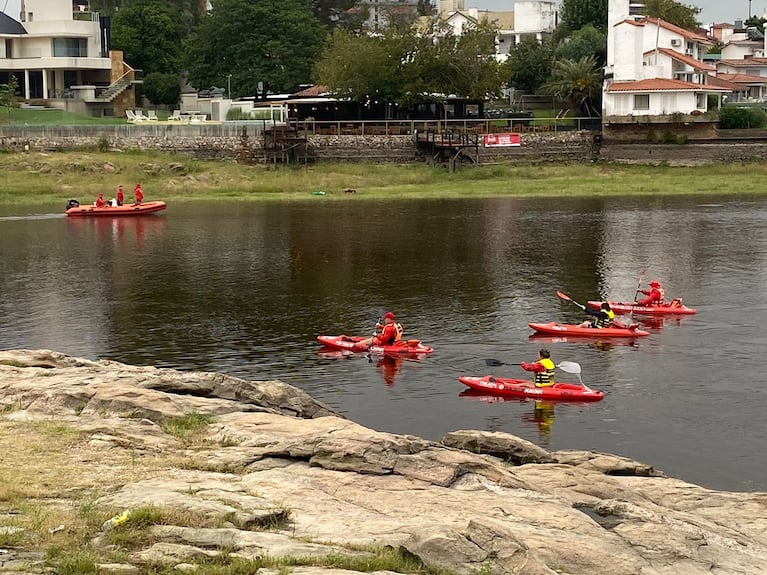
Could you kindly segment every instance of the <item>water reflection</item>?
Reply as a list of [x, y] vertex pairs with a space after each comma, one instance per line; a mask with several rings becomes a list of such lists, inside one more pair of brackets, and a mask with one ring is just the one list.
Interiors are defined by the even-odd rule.
[[613, 338], [605, 337], [598, 338], [587, 336], [551, 336], [543, 334], [531, 334], [527, 340], [541, 344], [551, 345], [556, 344], [576, 344], [595, 348], [603, 351], [612, 349], [616, 346], [639, 347], [639, 338], [631, 338], [617, 337]]
[[[593, 449], [617, 453], [653, 464], [667, 472], [711, 486], [765, 485], [760, 460], [753, 457], [767, 440], [759, 401], [764, 378], [752, 377], [732, 384], [732, 361], [738, 362], [740, 373], [761, 373], [759, 350], [765, 347], [767, 316], [767, 199], [732, 198], [722, 207], [703, 206], [694, 198], [615, 198], [583, 199], [488, 199], [302, 203], [214, 202], [178, 204], [162, 214], [132, 219], [16, 218], [31, 211], [19, 206], [0, 208], [0, 261], [1, 348], [47, 348], [95, 359], [104, 358], [142, 365], [219, 371], [253, 380], [279, 379], [299, 387], [367, 427], [435, 439], [452, 430], [501, 428], [531, 441], [542, 442], [532, 403], [488, 403], [459, 401], [457, 375], [486, 368], [481, 358], [499, 357], [514, 361], [533, 357], [544, 342], [558, 359], [578, 361], [594, 387], [610, 393], [600, 404], [581, 408], [558, 405], [548, 440], [552, 449]], [[638, 270], [647, 268], [672, 293], [694, 304], [699, 314], [650, 326], [651, 335], [633, 341], [530, 337], [529, 322], [553, 319], [561, 323], [580, 323], [583, 311], [556, 298], [556, 289], [630, 301], [636, 291]], [[435, 353], [417, 362], [358, 357], [334, 361], [317, 354], [316, 335], [359, 327], [364, 333], [389, 308], [406, 321], [406, 332], [435, 347]], [[371, 232], [387, 222], [387, 241]]]

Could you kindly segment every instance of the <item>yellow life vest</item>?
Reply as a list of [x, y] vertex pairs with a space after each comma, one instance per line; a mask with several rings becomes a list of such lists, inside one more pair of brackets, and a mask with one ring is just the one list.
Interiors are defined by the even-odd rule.
[[611, 310], [599, 310], [604, 313], [609, 317], [605, 318], [599, 317], [595, 317], [594, 327], [599, 328], [604, 328], [609, 327], [612, 325], [615, 315], [615, 313]]
[[533, 381], [536, 387], [548, 387], [554, 385], [554, 378], [555, 364], [550, 358], [545, 358], [538, 360], [538, 363], [544, 366], [545, 371], [541, 372], [534, 372], [534, 376]]
[[402, 325], [399, 323], [394, 323], [394, 325], [396, 332], [395, 342], [401, 340], [404, 332]]

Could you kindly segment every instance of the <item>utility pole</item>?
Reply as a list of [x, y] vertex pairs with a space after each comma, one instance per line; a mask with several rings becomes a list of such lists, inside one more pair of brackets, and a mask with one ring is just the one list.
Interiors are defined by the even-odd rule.
[[752, 11], [751, 8], [752, 4], [752, 0], [748, 0], [749, 6], [748, 14], [748, 18], [751, 19], [752, 15]]

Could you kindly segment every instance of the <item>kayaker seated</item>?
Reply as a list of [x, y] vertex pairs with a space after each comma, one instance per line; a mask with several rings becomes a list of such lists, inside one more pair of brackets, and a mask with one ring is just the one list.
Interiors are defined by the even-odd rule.
[[636, 325], [627, 326], [615, 319], [615, 313], [608, 302], [602, 302], [601, 306], [599, 310], [594, 310], [584, 307], [584, 312], [593, 317], [579, 324], [578, 327], [605, 328], [613, 327], [627, 329], [636, 329]]
[[402, 339], [403, 331], [401, 324], [395, 322], [395, 315], [391, 312], [387, 312], [382, 316], [383, 324], [379, 323], [376, 324], [376, 332], [373, 337], [360, 341], [358, 345], [364, 345], [368, 346], [373, 345], [380, 346], [389, 345], [393, 345]]
[[555, 365], [550, 358], [550, 353], [546, 348], [539, 350], [537, 360], [532, 363], [521, 362], [520, 365], [523, 369], [534, 373], [533, 378], [533, 382], [536, 387], [549, 387], [554, 385], [554, 379]]
[[103, 193], [99, 193], [95, 201], [94, 205], [97, 207], [105, 207], [109, 204], [108, 203], [103, 197]]
[[639, 290], [639, 292], [645, 294], [647, 297], [641, 300], [636, 301], [635, 304], [641, 306], [659, 306], [664, 304], [665, 293], [661, 285], [657, 280], [649, 282], [650, 290]]

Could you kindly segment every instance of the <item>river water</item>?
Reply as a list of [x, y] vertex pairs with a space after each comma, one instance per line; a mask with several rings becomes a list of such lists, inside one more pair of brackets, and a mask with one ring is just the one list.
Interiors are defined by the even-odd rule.
[[[589, 449], [619, 454], [654, 465], [670, 475], [717, 489], [766, 490], [763, 449], [767, 439], [764, 351], [767, 340], [767, 199], [756, 197], [687, 197], [583, 199], [368, 200], [265, 203], [238, 201], [171, 204], [166, 212], [145, 217], [104, 220], [64, 218], [59, 207], [0, 206], [1, 261], [0, 348], [47, 348], [94, 359], [109, 359], [140, 365], [218, 371], [249, 379], [279, 379], [301, 388], [369, 428], [437, 439], [450, 430], [477, 429], [510, 432], [550, 449]], [[681, 297], [699, 313], [690, 317], [644, 322], [651, 336], [629, 341], [565, 341], [530, 338], [529, 321], [582, 321], [582, 310], [557, 298], [556, 289], [581, 302], [597, 298], [633, 299], [643, 269], [642, 280], [661, 279], [668, 297]], [[457, 378], [461, 373], [527, 377], [519, 367], [486, 368], [485, 357], [507, 362], [532, 361], [541, 346], [550, 348], [553, 360], [579, 362], [585, 384], [607, 392], [604, 401], [592, 404], [540, 403], [467, 396]], [[432, 356], [399, 360], [319, 353], [317, 334], [367, 335], [385, 310], [395, 311], [408, 336], [436, 348]]]

